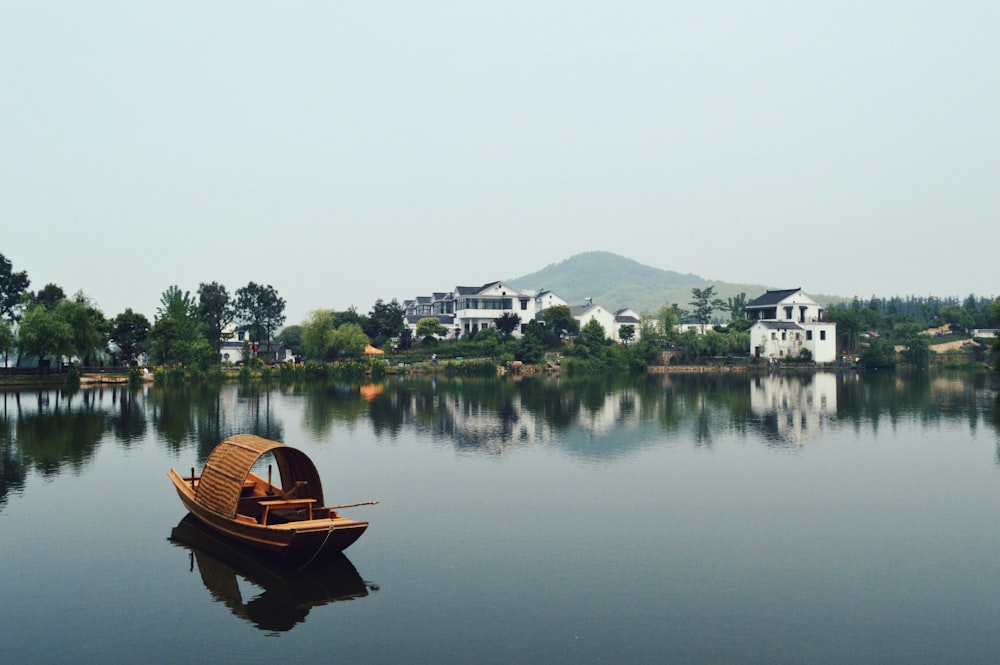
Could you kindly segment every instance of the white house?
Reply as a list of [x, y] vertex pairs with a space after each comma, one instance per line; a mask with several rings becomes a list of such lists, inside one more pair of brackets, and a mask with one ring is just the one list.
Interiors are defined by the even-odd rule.
[[822, 306], [803, 292], [800, 288], [770, 291], [750, 302], [744, 308], [747, 319], [755, 322], [750, 331], [750, 353], [752, 357], [781, 359], [798, 357], [803, 350], [808, 350], [815, 362], [827, 363], [836, 361], [836, 324], [825, 320], [825, 314]]
[[588, 302], [587, 304], [570, 308], [573, 316], [578, 322], [581, 330], [592, 321], [596, 321], [601, 325], [605, 332], [606, 338], [613, 338], [615, 331], [615, 315], [602, 307]]
[[634, 325], [636, 340], [639, 335], [639, 315], [631, 309], [625, 309], [612, 313], [597, 305], [589, 304], [582, 307], [569, 307], [568, 302], [550, 290], [519, 290], [497, 280], [480, 286], [456, 286], [452, 291], [435, 293], [431, 296], [421, 296], [403, 303], [406, 323], [415, 334], [417, 324], [421, 318], [434, 317], [449, 331], [441, 339], [456, 339], [464, 335], [473, 335], [481, 330], [496, 327], [495, 320], [506, 314], [513, 313], [519, 317], [522, 325], [512, 333], [516, 337], [520, 337], [528, 323], [534, 319], [540, 319], [541, 312], [553, 306], [565, 306], [569, 308], [582, 327], [592, 319], [597, 319], [610, 339], [618, 341], [620, 328], [625, 325]]

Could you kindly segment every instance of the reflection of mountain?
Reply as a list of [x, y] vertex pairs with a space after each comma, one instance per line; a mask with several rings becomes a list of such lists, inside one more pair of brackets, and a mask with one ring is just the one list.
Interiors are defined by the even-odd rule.
[[752, 381], [750, 391], [751, 408], [767, 441], [772, 444], [785, 445], [801, 445], [819, 433], [837, 413], [837, 375], [828, 373], [816, 373], [807, 375], [782, 375], [757, 377]]
[[[254, 624], [259, 629], [269, 631], [286, 631], [303, 622], [311, 609], [337, 601], [360, 598], [368, 595], [368, 588], [350, 561], [342, 554], [311, 563], [303, 570], [260, 555], [213, 533], [188, 514], [171, 532], [171, 541], [190, 550], [193, 570], [195, 563], [205, 586], [215, 599], [225, 604], [235, 616]], [[259, 594], [248, 600], [243, 599], [239, 577], [261, 589]]]

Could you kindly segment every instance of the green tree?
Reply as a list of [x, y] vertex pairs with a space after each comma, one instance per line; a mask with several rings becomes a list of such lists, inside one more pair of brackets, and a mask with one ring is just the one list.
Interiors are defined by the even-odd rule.
[[257, 343], [265, 343], [267, 352], [270, 353], [272, 336], [283, 324], [285, 320], [284, 310], [286, 303], [271, 285], [259, 285], [251, 281], [248, 285], [237, 290], [235, 300], [236, 318], [246, 325]]
[[626, 347], [634, 340], [635, 334], [635, 327], [630, 324], [624, 324], [619, 329], [619, 338]]
[[580, 341], [591, 350], [596, 350], [608, 343], [604, 327], [596, 319], [592, 319], [580, 330]]
[[358, 357], [362, 355], [370, 340], [360, 325], [355, 323], [347, 323], [337, 328], [332, 337], [334, 348], [339, 355], [351, 357]]
[[18, 307], [22, 297], [31, 283], [25, 271], [13, 272], [11, 261], [0, 253], [0, 317], [5, 318], [12, 323], [17, 320]]
[[502, 344], [501, 334], [498, 329], [488, 328], [479, 332], [476, 336], [475, 343], [486, 357], [495, 357]]
[[134, 312], [131, 308], [127, 309], [113, 318], [110, 322], [109, 334], [111, 339], [115, 342], [121, 351], [121, 357], [125, 364], [130, 365], [136, 362], [139, 356], [148, 349], [150, 329], [150, 324], [148, 320], [143, 314]]
[[94, 304], [81, 293], [77, 293], [72, 299], [64, 299], [57, 304], [54, 309], [54, 314], [69, 325], [72, 331], [72, 341], [69, 355], [75, 355], [82, 359], [84, 365], [92, 365], [97, 354], [101, 353], [107, 345], [108, 339], [108, 323], [103, 314]]
[[48, 283], [37, 294], [28, 292], [29, 301], [41, 304], [50, 310], [54, 309], [57, 304], [66, 298], [65, 293], [61, 287], [52, 283]]
[[189, 291], [181, 291], [177, 285], [170, 285], [161, 295], [160, 305], [157, 309], [157, 318], [168, 318], [176, 320], [194, 320], [196, 316], [197, 308], [196, 302], [192, 297]]
[[0, 319], [0, 350], [4, 355], [6, 360], [6, 355], [15, 348], [14, 345], [15, 339], [11, 325], [6, 320]]
[[370, 311], [366, 322], [363, 326], [365, 332], [369, 337], [382, 343], [387, 339], [399, 336], [404, 326], [405, 318], [405, 310], [395, 298], [387, 304], [381, 299], [377, 300]]
[[739, 295], [727, 298], [725, 308], [728, 309], [731, 321], [745, 319], [745, 309], [747, 302], [747, 297], [745, 292], [741, 292]]
[[155, 364], [183, 365], [197, 369], [206, 369], [210, 364], [218, 359], [213, 347], [203, 335], [197, 317], [197, 303], [189, 292], [180, 290], [176, 285], [171, 285], [161, 296], [161, 303], [157, 310], [158, 316], [154, 323], [150, 332], [150, 357]]
[[197, 318], [202, 327], [206, 338], [212, 346], [216, 354], [221, 353], [222, 337], [223, 331], [231, 324], [235, 316], [234, 308], [229, 294], [225, 286], [213, 281], [209, 283], [200, 283], [198, 291]]
[[561, 337], [565, 335], [576, 335], [580, 329], [579, 321], [573, 316], [569, 307], [564, 305], [557, 305], [545, 309], [540, 313], [541, 317], [545, 324], [546, 328], [553, 332], [557, 337]]
[[717, 310], [725, 310], [727, 306], [725, 302], [715, 296], [715, 286], [710, 286], [702, 289], [696, 287], [692, 289], [692, 299], [689, 304], [693, 307], [692, 315], [702, 328], [703, 333], [706, 325], [711, 321], [712, 314]]
[[837, 334], [840, 347], [844, 352], [853, 354], [857, 351], [862, 329], [862, 323], [859, 309], [852, 307], [832, 306], [827, 309], [826, 316], [827, 320], [837, 324]]
[[867, 368], [874, 369], [893, 369], [896, 365], [896, 354], [894, 345], [889, 341], [883, 338], [872, 338], [867, 345], [862, 348], [860, 355], [860, 363]]
[[302, 325], [288, 325], [282, 329], [275, 338], [275, 343], [279, 345], [285, 345], [291, 348], [292, 354], [297, 356], [304, 355], [305, 348], [302, 342]]
[[514, 358], [526, 364], [536, 365], [541, 363], [545, 356], [545, 340], [547, 335], [554, 336], [552, 332], [543, 326], [536, 320], [532, 319], [526, 325], [523, 335], [514, 345]]
[[57, 366], [61, 363], [61, 357], [71, 355], [73, 347], [73, 331], [69, 323], [43, 304], [37, 302], [28, 306], [23, 315], [19, 330], [20, 354], [37, 357], [39, 361], [39, 372], [44, 360], [54, 355]]
[[494, 323], [503, 340], [509, 339], [514, 332], [520, 327], [521, 323], [520, 316], [513, 312], [509, 311], [494, 319]]
[[336, 329], [336, 316], [334, 311], [326, 309], [312, 310], [302, 325], [301, 339], [307, 358], [320, 361], [332, 359], [332, 354], [335, 347], [334, 333]]
[[416, 334], [423, 340], [425, 344], [431, 344], [436, 343], [438, 337], [447, 336], [448, 330], [436, 317], [425, 317], [418, 320], [416, 328]]
[[662, 306], [657, 314], [657, 322], [664, 341], [675, 342], [679, 333], [679, 328], [682, 322], [683, 318], [681, 311], [675, 304]]

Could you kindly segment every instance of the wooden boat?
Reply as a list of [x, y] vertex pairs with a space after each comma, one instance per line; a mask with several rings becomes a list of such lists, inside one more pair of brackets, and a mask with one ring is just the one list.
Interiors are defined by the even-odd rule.
[[[174, 468], [168, 474], [183, 504], [191, 514], [211, 529], [253, 548], [286, 558], [314, 558], [322, 553], [341, 552], [357, 540], [368, 527], [368, 523], [341, 516], [338, 509], [377, 503], [372, 501], [336, 506], [324, 506], [323, 490], [316, 467], [305, 453], [282, 443], [247, 434], [239, 434], [222, 441], [210, 454], [200, 475], [181, 476]], [[270, 453], [279, 472], [280, 486], [272, 483], [272, 467], [268, 465], [268, 479], [251, 472], [260, 458]]]

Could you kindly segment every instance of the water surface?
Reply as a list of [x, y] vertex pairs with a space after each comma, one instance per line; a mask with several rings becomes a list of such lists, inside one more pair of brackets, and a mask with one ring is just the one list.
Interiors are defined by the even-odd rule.
[[[1000, 500], [997, 394], [986, 377], [823, 374], [797, 377], [693, 376], [577, 381], [398, 380], [381, 386], [239, 386], [0, 393], [0, 581], [5, 659], [15, 662], [215, 662], [666, 663], [988, 663], [1000, 652], [1000, 533], [994, 511]], [[372, 526], [335, 567], [317, 571], [282, 570], [209, 544], [173, 539], [185, 514], [165, 475], [168, 468], [197, 469], [222, 437], [249, 431], [297, 446], [314, 458], [330, 503], [381, 499], [380, 505], [351, 511]]]

